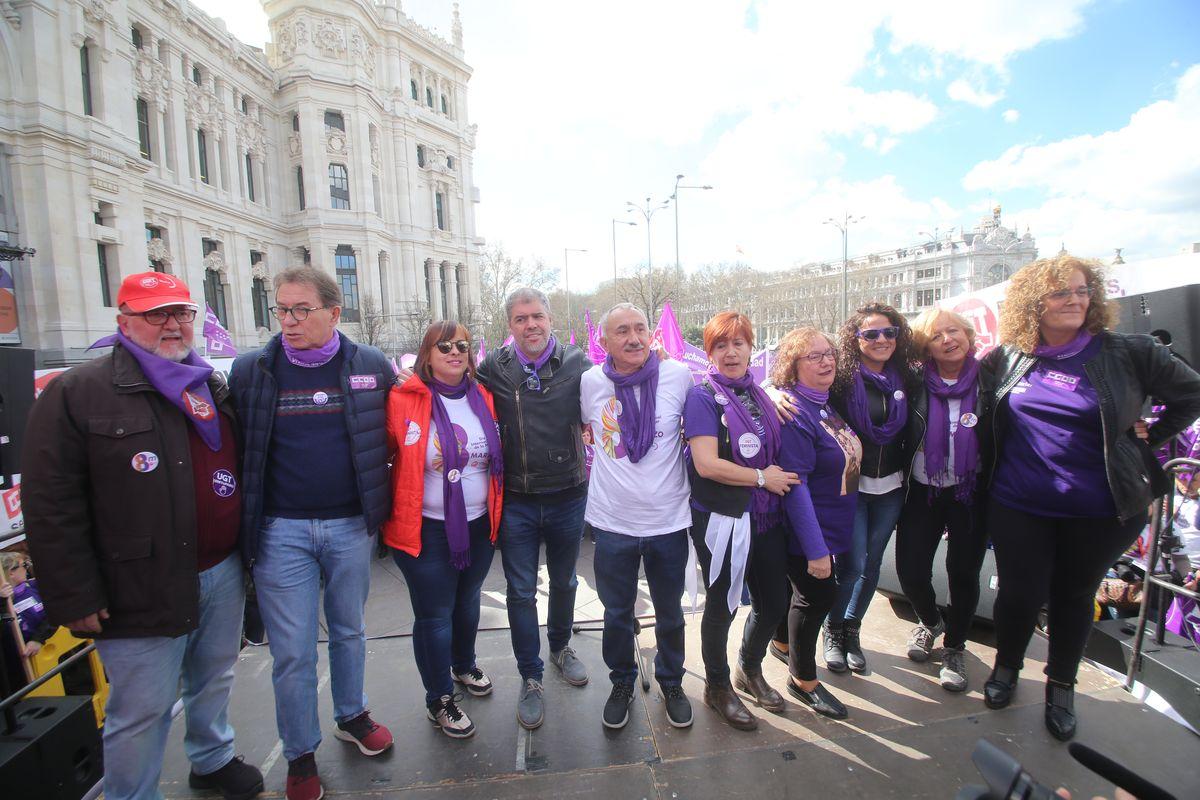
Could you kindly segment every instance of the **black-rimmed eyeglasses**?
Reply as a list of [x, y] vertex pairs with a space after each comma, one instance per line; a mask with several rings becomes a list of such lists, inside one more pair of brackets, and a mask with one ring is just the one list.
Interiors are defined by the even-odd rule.
[[311, 312], [328, 308], [326, 307], [316, 307], [296, 306], [292, 307], [280, 306], [272, 306], [268, 310], [275, 318], [281, 322], [290, 314], [296, 322], [302, 322], [306, 320]]
[[197, 315], [197, 309], [187, 308], [181, 308], [171, 311], [159, 309], [143, 312], [123, 312], [125, 316], [140, 317], [153, 326], [163, 326], [172, 316], [179, 324], [188, 324], [194, 322]]

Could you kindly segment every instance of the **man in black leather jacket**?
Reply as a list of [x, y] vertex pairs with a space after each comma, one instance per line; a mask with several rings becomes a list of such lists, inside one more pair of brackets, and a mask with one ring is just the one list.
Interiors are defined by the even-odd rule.
[[477, 379], [493, 393], [505, 460], [505, 499], [499, 541], [507, 586], [507, 608], [514, 653], [522, 679], [517, 715], [519, 723], [529, 730], [540, 726], [544, 716], [542, 689], [543, 668], [536, 600], [540, 546], [544, 541], [550, 586], [547, 632], [551, 660], [567, 682], [580, 687], [588, 682], [587, 671], [570, 646], [577, 581], [575, 567], [582, 535], [587, 479], [579, 413], [581, 375], [592, 365], [578, 347], [557, 342], [552, 335], [548, 299], [538, 290], [522, 287], [508, 296], [505, 306], [513, 343], [491, 352], [477, 370]]

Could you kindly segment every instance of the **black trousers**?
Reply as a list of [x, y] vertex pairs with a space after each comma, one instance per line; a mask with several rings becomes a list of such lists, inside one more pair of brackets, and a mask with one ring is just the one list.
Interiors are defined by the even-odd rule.
[[791, 605], [788, 617], [789, 637], [788, 665], [791, 676], [798, 680], [811, 681], [817, 678], [815, 657], [818, 637], [825, 619], [834, 601], [837, 589], [836, 579], [832, 571], [828, 578], [818, 579], [807, 573], [808, 561], [802, 557], [793, 555], [788, 558], [788, 575], [792, 588]]
[[1045, 672], [1050, 680], [1073, 685], [1092, 625], [1095, 592], [1106, 572], [1135, 539], [1146, 522], [1143, 514], [1123, 523], [1115, 518], [1050, 518], [1028, 513], [991, 501], [988, 526], [995, 548], [999, 585], [994, 611], [997, 640], [997, 664], [1019, 670], [1023, 665], [1023, 657], [1043, 604], [1049, 601], [1049, 657]]
[[[790, 587], [787, 582], [787, 528], [781, 524], [760, 532], [752, 522], [750, 544], [745, 581], [751, 595], [751, 609], [744, 626], [739, 657], [742, 664], [751, 671], [759, 670], [768, 645], [779, 621], [786, 618], [789, 602]], [[720, 575], [715, 583], [709, 586], [712, 557], [704, 541], [710, 513], [693, 509], [691, 535], [706, 587], [705, 604], [701, 622], [701, 646], [707, 682], [713, 686], [730, 684], [730, 669], [727, 653], [729, 631], [736, 613], [728, 610], [727, 595], [731, 581], [730, 552], [726, 552]]]
[[963, 647], [979, 598], [979, 575], [987, 547], [987, 535], [978, 510], [955, 499], [953, 486], [937, 492], [913, 479], [898, 525], [895, 551], [897, 572], [903, 591], [913, 606], [921, 623], [931, 628], [937, 625], [939, 615], [932, 580], [932, 567], [943, 532], [948, 531], [946, 558], [950, 606], [945, 618], [946, 626], [945, 645], [949, 647]]

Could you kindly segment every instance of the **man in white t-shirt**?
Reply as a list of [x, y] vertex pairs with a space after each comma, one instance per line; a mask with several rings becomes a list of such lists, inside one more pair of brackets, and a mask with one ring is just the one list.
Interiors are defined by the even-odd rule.
[[670, 724], [684, 728], [692, 725], [692, 709], [681, 687], [684, 657], [684, 620], [681, 604], [688, 551], [687, 530], [690, 524], [689, 488], [683, 456], [681, 418], [686, 397], [693, 384], [689, 370], [679, 362], [661, 359], [649, 348], [651, 332], [644, 312], [624, 302], [614, 307], [601, 318], [601, 343], [609, 355], [604, 364], [592, 367], [582, 376], [580, 389], [582, 422], [590, 428], [595, 454], [590, 477], [585, 519], [595, 530], [595, 583], [604, 608], [603, 654], [614, 687], [604, 710], [603, 725], [620, 729], [627, 723], [638, 672], [635, 659], [634, 610], [638, 592], [639, 564], [643, 565], [655, 612], [657, 649], [654, 674], [661, 687]]

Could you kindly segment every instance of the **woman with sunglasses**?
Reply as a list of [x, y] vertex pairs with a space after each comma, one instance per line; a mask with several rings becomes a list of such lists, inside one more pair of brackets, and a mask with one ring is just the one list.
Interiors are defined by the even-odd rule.
[[[975, 358], [975, 329], [966, 318], [948, 309], [933, 308], [922, 313], [913, 323], [914, 350], [923, 361], [923, 382], [911, 393], [907, 446], [910, 465], [904, 507], [898, 524], [895, 557], [900, 584], [919, 618], [907, 644], [907, 658], [917, 662], [927, 661], [939, 636], [945, 634], [939, 682], [948, 692], [966, 691], [965, 642], [979, 597], [979, 575], [987, 547], [987, 536], [982, 517], [982, 488], [985, 482], [980, 473], [986, 458], [984, 448], [990, 445], [991, 378]], [[945, 555], [950, 607], [944, 618], [939, 611], [932, 580], [932, 567], [944, 532], [948, 533]]]
[[[996, 664], [983, 690], [987, 707], [999, 709], [1011, 703], [1040, 607], [1049, 602], [1049, 650], [1044, 719], [1050, 734], [1063, 741], [1072, 738], [1077, 728], [1072, 689], [1091, 627], [1095, 592], [1106, 571], [1133, 542], [1145, 523], [1148, 503], [1171, 488], [1151, 452], [1200, 416], [1200, 376], [1148, 336], [1113, 332], [1117, 309], [1107, 301], [1099, 264], [1064, 254], [1024, 266], [1010, 281], [998, 326], [1002, 345], [983, 360], [996, 373], [993, 476], [991, 481], [988, 529], [994, 541], [999, 587], [994, 609], [997, 644]], [[1134, 429], [1149, 396], [1165, 407], [1143, 442]]]
[[467, 328], [454, 321], [433, 322], [424, 335], [412, 377], [391, 393], [387, 410], [389, 445], [395, 452], [393, 467], [393, 512], [383, 529], [384, 538], [406, 580], [414, 613], [413, 642], [417, 665], [424, 687], [428, 718], [451, 738], [468, 738], [476, 728], [459, 705], [463, 695], [454, 693], [454, 682], [476, 697], [490, 694], [493, 684], [476, 663], [475, 644], [480, 615], [481, 588], [492, 562], [501, 509], [503, 465], [492, 395], [475, 381], [474, 351]]
[[863, 447], [862, 470], [851, 548], [836, 563], [838, 593], [825, 626], [824, 655], [827, 667], [833, 672], [866, 672], [867, 665], [860, 643], [860, 627], [877, 585], [885, 548], [900, 516], [904, 495], [904, 434], [908, 416], [908, 393], [916, 382], [910, 366], [912, 333], [904, 316], [887, 304], [871, 303], [859, 308], [843, 325], [838, 334], [839, 359], [837, 377], [833, 389], [834, 405], [858, 435]]
[[789, 693], [817, 714], [841, 720], [847, 716], [846, 707], [817, 680], [815, 653], [818, 634], [837, 590], [832, 561], [840, 559], [850, 546], [854, 522], [862, 447], [858, 438], [830, 404], [829, 390], [836, 376], [837, 352], [831, 339], [814, 328], [800, 328], [787, 333], [780, 343], [771, 381], [789, 398], [793, 416], [782, 428], [779, 466], [801, 480], [782, 497], [789, 531], [787, 572], [793, 591], [788, 620]]

